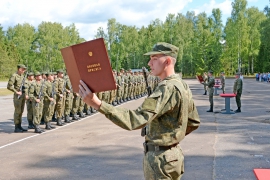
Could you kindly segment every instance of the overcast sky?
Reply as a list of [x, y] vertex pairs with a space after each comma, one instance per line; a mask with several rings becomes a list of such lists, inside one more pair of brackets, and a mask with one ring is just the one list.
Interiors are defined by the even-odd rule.
[[[225, 24], [226, 20], [231, 14], [231, 4], [232, 0], [0, 0], [0, 23], [4, 28], [5, 31], [9, 26], [13, 26], [19, 23], [29, 23], [36, 27], [43, 21], [59, 22], [65, 26], [74, 23], [78, 29], [81, 36], [87, 40], [93, 39], [98, 27], [102, 27], [106, 29], [107, 20], [111, 18], [116, 18], [117, 22], [128, 25], [133, 25], [140, 27], [143, 25], [147, 26], [151, 21], [157, 18], [164, 21], [168, 13], [182, 13], [184, 14], [188, 11], [193, 11], [197, 14], [204, 11], [209, 15], [210, 15], [213, 8], [220, 8], [223, 14], [223, 24]], [[248, 7], [254, 6], [259, 8], [261, 11], [267, 5], [269, 5], [269, 0], [248, 0]]]

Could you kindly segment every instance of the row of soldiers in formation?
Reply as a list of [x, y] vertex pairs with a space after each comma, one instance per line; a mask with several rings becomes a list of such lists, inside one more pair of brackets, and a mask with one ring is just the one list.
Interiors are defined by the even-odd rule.
[[[52, 120], [56, 121], [56, 125], [61, 126], [65, 124], [92, 114], [96, 112], [96, 110], [84, 103], [78, 93], [73, 92], [72, 86], [68, 75], [64, 75], [64, 70], [59, 70], [56, 72], [42, 72], [28, 73], [24, 75], [26, 69], [26, 65], [19, 64], [17, 73], [14, 73], [10, 78], [8, 82], [7, 88], [15, 93], [13, 98], [15, 108], [14, 115], [15, 132], [23, 132], [28, 130], [21, 127], [22, 120], [22, 112], [23, 114], [25, 103], [27, 107], [27, 111], [28, 129], [35, 129], [35, 133], [41, 133], [45, 131], [40, 128], [41, 121], [44, 121], [45, 125], [45, 129], [49, 130], [55, 128], [51, 123]], [[142, 72], [132, 72], [131, 70], [126, 71], [122, 68], [120, 72], [113, 71], [114, 76], [117, 89], [103, 92], [98, 92], [97, 96], [102, 100], [113, 105], [118, 105], [124, 102], [142, 97], [147, 94], [146, 82]], [[153, 89], [157, 86], [159, 79], [149, 74], [147, 77], [147, 83], [149, 88]], [[71, 115], [73, 119], [69, 119]]]

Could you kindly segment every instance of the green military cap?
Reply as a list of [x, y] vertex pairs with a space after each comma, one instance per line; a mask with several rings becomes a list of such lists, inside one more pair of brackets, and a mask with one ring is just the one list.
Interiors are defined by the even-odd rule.
[[19, 64], [18, 63], [17, 68], [22, 68], [27, 69], [27, 67], [23, 64]]
[[43, 71], [42, 74], [46, 74], [45, 75], [49, 73], [45, 71]]
[[122, 71], [125, 71], [124, 68], [119, 69]]
[[27, 73], [28, 76], [33, 76], [35, 74], [32, 72]]
[[163, 54], [173, 57], [176, 59], [178, 55], [179, 48], [171, 44], [164, 42], [157, 42], [159, 43], [155, 44], [152, 50], [152, 51], [146, 53], [143, 55], [148, 55]]
[[213, 74], [213, 72], [214, 71], [210, 70], [207, 72]]
[[54, 73], [52, 72], [47, 72], [46, 76], [47, 75], [54, 75]]
[[57, 72], [51, 72], [55, 75], [57, 75]]
[[37, 72], [34, 73], [35, 76], [37, 76], [41, 75], [41, 73], [37, 71]]
[[61, 69], [59, 69], [58, 68], [57, 73], [63, 73], [65, 72]]

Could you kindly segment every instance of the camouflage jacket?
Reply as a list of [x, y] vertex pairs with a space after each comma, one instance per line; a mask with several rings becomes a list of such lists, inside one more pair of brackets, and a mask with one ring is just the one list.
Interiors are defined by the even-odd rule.
[[24, 88], [25, 94], [29, 96], [29, 90], [31, 86], [35, 81], [33, 80], [34, 81], [29, 81], [28, 79], [26, 80], [25, 81]]
[[198, 113], [193, 101], [191, 92], [188, 86], [178, 75], [175, 74], [168, 77], [161, 81], [153, 93], [147, 98], [145, 100], [141, 106], [135, 110], [130, 110], [119, 107], [115, 107], [104, 102], [102, 102], [99, 112], [103, 114], [114, 123], [124, 129], [129, 130], [133, 130], [142, 128], [145, 126], [147, 127], [145, 139], [148, 143], [161, 146], [168, 146], [179, 142], [188, 134], [199, 127], [200, 121]]
[[242, 93], [243, 83], [242, 79], [240, 78], [239, 78], [234, 81], [233, 92], [237, 94], [241, 94]]
[[225, 76], [221, 76], [220, 78], [221, 80], [221, 84], [224, 85], [225, 83]]
[[213, 88], [215, 84], [215, 80], [214, 77], [209, 77], [208, 79], [208, 83], [203, 83], [207, 86], [209, 87], [207, 88]]
[[56, 92], [55, 88], [56, 90], [55, 83], [55, 82], [46, 81], [45, 83], [46, 87], [46, 94], [49, 96], [45, 96], [45, 99], [46, 101], [50, 101], [49, 97], [50, 98], [56, 99]]
[[[14, 73], [14, 75], [13, 73], [9, 79], [7, 86], [7, 89], [15, 93], [18, 92], [19, 92], [20, 87], [22, 83], [24, 76], [24, 74], [19, 75], [18, 73]], [[24, 89], [23, 87], [23, 91], [24, 93]]]
[[[29, 90], [29, 96], [30, 98], [33, 102], [36, 101], [36, 98], [37, 100], [40, 93], [41, 92], [41, 96], [40, 100], [43, 100], [44, 97], [49, 98], [48, 93], [47, 95], [46, 88], [47, 90], [46, 82], [41, 81], [39, 82], [35, 81], [37, 82], [32, 83], [32, 84]], [[43, 83], [43, 88], [42, 86]], [[40, 91], [42, 90], [42, 92]]]

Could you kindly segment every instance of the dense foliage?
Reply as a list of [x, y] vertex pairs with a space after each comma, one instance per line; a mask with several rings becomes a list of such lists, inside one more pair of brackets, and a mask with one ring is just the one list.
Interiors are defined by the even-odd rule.
[[[107, 25], [107, 29], [98, 28], [95, 38], [103, 37], [106, 43], [111, 62], [113, 68], [118, 69], [123, 68], [127, 69], [132, 68], [136, 69], [147, 65], [149, 57], [142, 55], [151, 49], [156, 42], [166, 42], [171, 43], [179, 47], [179, 53], [177, 61], [176, 71], [181, 72], [185, 75], [194, 75], [211, 69], [216, 73], [224, 71], [228, 74], [240, 71], [246, 74], [252, 74], [255, 72], [265, 72], [270, 70], [270, 9], [267, 5], [263, 11], [255, 7], [247, 8], [247, 0], [235, 0], [232, 3], [232, 12], [224, 27], [222, 20], [222, 12], [218, 9], [213, 9], [210, 16], [203, 12], [197, 15], [193, 12], [188, 12], [184, 15], [180, 13], [176, 14], [168, 14], [164, 22], [158, 19], [153, 20], [148, 26], [138, 27], [121, 24], [114, 19], [109, 19]], [[27, 65], [30, 70], [50, 71], [65, 67], [59, 50], [64, 47], [85, 41], [79, 34], [74, 24], [65, 27], [60, 23], [46, 22], [42, 22], [37, 29], [28, 23], [20, 24], [8, 28], [5, 33], [0, 24], [0, 78], [9, 76], [16, 68], [16, 63], [23, 63]]]

